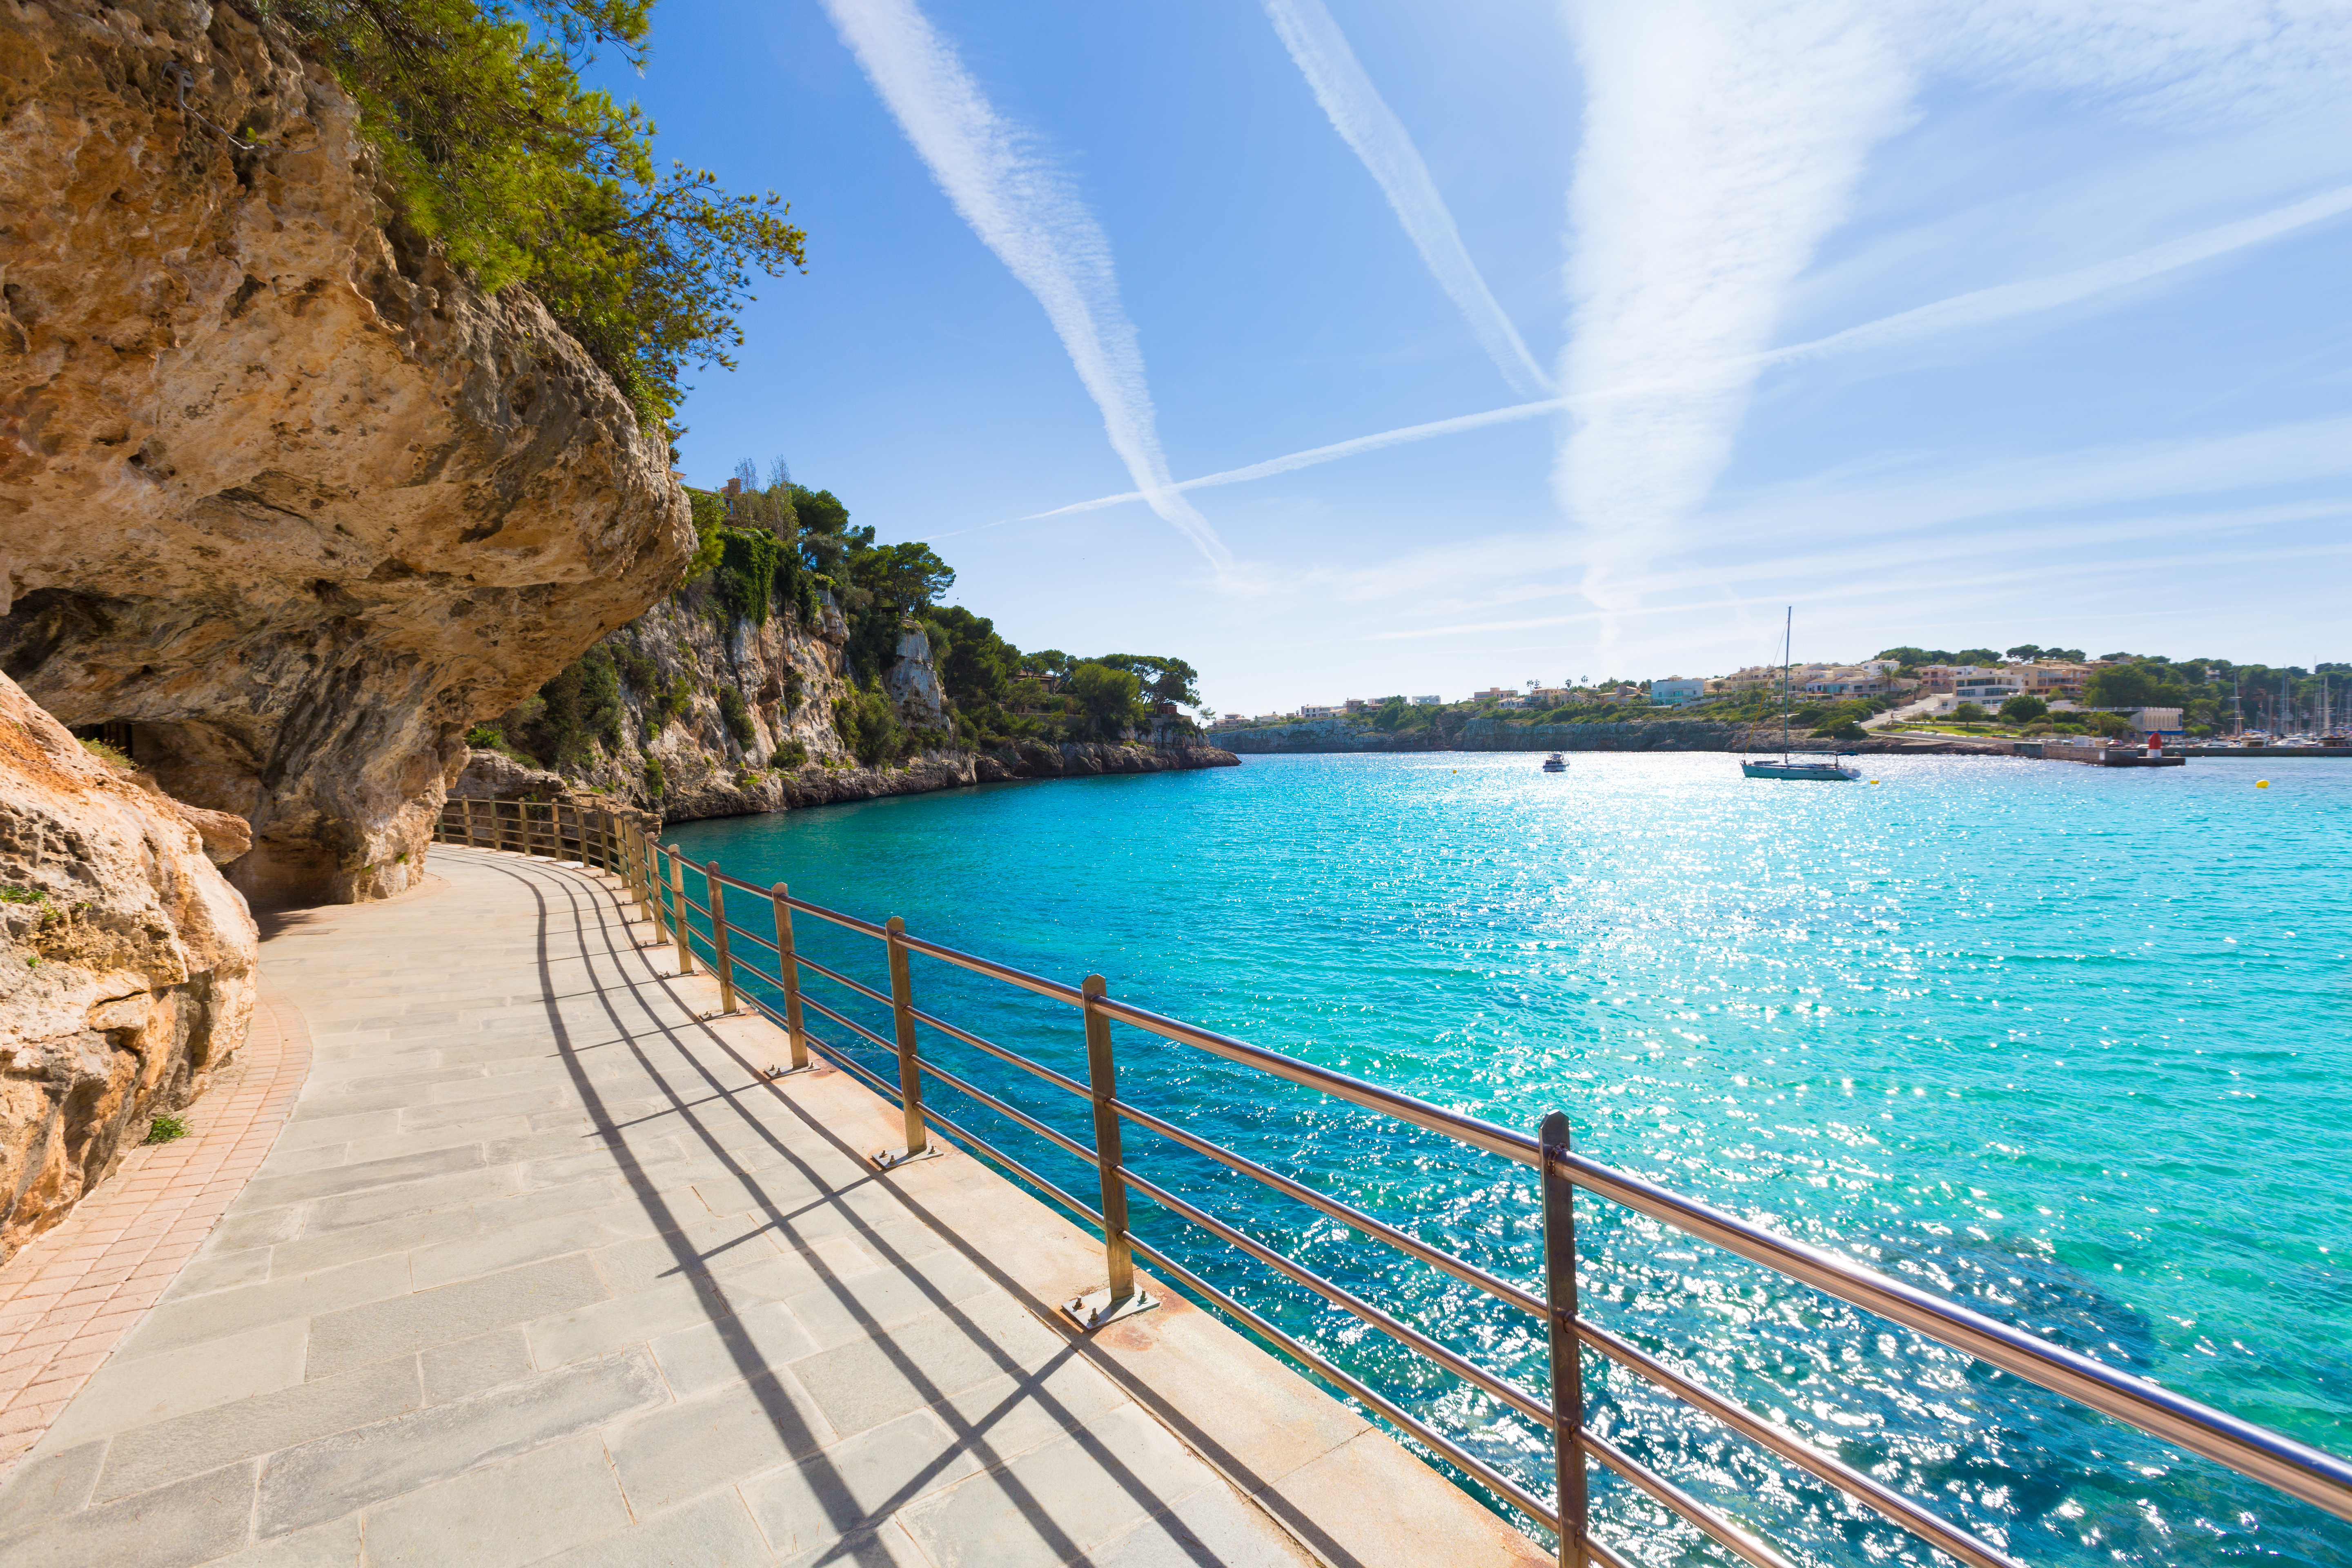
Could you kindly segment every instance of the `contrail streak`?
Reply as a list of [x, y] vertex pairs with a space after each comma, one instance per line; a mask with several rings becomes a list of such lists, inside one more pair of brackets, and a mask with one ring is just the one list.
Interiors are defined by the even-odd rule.
[[1232, 566], [1233, 557], [1210, 524], [1172, 485], [1160, 442], [1137, 335], [1120, 303], [1108, 239], [1064, 177], [1033, 153], [1034, 139], [1000, 115], [913, 0], [823, 0], [830, 18], [940, 188], [977, 236], [1039, 300], [1103, 418], [1108, 441], [1138, 487], [1134, 494], [1193, 542], [1223, 578]]
[[1553, 390], [1551, 380], [1538, 365], [1516, 329], [1492, 295], [1463, 244], [1456, 225], [1407, 132], [1375, 88], [1321, 0], [1264, 0], [1268, 17], [1330, 121], [1376, 180], [1432, 274], [1456, 305], [1481, 345], [1513, 389], [1527, 396]]
[[[1822, 360], [2050, 310], [2278, 237], [2352, 210], [2352, 185], [2345, 185], [2240, 222], [2221, 226], [2114, 259], [2051, 277], [1972, 291], [1800, 343], [1743, 356], [1730, 368], [1744, 370]], [[1173, 489], [1186, 490], [1258, 479], [1391, 447], [1539, 416], [1611, 399], [1671, 391], [1683, 383], [1664, 378], [1570, 396], [1547, 398], [1475, 414], [1401, 427], [1308, 449], [1174, 483]], [[1142, 498], [1142, 492], [1129, 490], [1006, 521], [1030, 521], [1114, 506]], [[1701, 384], [1713, 384], [1718, 373], [1706, 366]]]

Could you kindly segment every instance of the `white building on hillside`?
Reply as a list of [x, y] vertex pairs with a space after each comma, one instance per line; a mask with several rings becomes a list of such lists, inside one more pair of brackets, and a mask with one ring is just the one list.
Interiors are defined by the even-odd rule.
[[1706, 692], [1706, 681], [1702, 678], [1682, 678], [1677, 676], [1651, 681], [1650, 694], [1653, 703], [1666, 705], [1680, 705], [1699, 700]]
[[1426, 696], [1415, 696], [1410, 700], [1413, 706], [1441, 706], [1444, 702], [1441, 696], [1430, 695]]

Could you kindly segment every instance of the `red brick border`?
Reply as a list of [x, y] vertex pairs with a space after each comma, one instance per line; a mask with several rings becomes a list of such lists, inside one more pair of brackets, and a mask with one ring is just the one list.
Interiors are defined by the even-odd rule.
[[139, 1146], [60, 1226], [27, 1245], [0, 1270], [0, 1479], [35, 1444], [131, 1326], [160, 1297], [268, 1153], [310, 1070], [310, 1043], [301, 1014], [260, 978], [250, 1034], [228, 1070], [238, 1075], [190, 1107], [191, 1135], [168, 1144]]

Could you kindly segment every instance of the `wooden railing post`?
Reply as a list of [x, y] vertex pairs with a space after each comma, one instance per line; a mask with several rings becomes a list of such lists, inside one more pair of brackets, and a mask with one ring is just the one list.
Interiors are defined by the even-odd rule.
[[790, 1050], [789, 1071], [803, 1071], [810, 1066], [803, 1011], [787, 884], [782, 881], [773, 884], [771, 894], [779, 964], [778, 973], [783, 988], [786, 1027]]
[[877, 1152], [873, 1160], [877, 1168], [887, 1169], [936, 1153], [930, 1147], [921, 1107], [922, 1089], [913, 1005], [908, 952], [905, 945], [903, 918], [893, 916], [885, 923], [906, 1145], [900, 1150]]
[[1127, 1192], [1124, 1184], [1121, 1126], [1117, 1108], [1115, 1054], [1109, 1019], [1096, 1004], [1108, 993], [1104, 977], [1097, 973], [1084, 979], [1085, 1025], [1099, 1190], [1104, 1226], [1108, 1284], [1102, 1290], [1067, 1301], [1063, 1307], [1083, 1328], [1091, 1329], [1158, 1305], [1156, 1299], [1135, 1286], [1132, 1249], [1128, 1232]]
[[715, 860], [705, 865], [706, 886], [714, 939], [714, 967], [720, 989], [722, 1013], [731, 1015], [738, 1011], [731, 962], [728, 927], [724, 913], [724, 897], [719, 865]]
[[683, 871], [684, 858], [677, 846], [672, 844], [666, 848], [669, 860], [669, 875], [672, 932], [677, 951], [680, 975], [691, 975], [694, 972], [694, 956], [691, 945], [691, 929], [686, 904]]
[[1552, 1111], [1540, 1125], [1542, 1211], [1558, 1510], [1560, 1524], [1557, 1560], [1559, 1568], [1584, 1568], [1590, 1555], [1587, 1548], [1588, 1491], [1581, 1436], [1584, 1422], [1580, 1341], [1576, 1327], [1578, 1310], [1573, 1191], [1562, 1159], [1571, 1147], [1571, 1126], [1565, 1112]]
[[461, 802], [463, 816], [466, 846], [470, 848], [477, 847], [477, 835], [475, 824], [475, 801], [473, 797], [464, 797]]

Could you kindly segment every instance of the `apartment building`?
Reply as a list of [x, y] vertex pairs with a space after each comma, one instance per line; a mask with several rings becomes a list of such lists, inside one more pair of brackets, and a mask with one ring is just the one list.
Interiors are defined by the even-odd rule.
[[1708, 682], [1702, 678], [1682, 678], [1678, 676], [1653, 680], [1650, 684], [1650, 700], [1656, 704], [1677, 706], [1697, 700], [1705, 695]]

